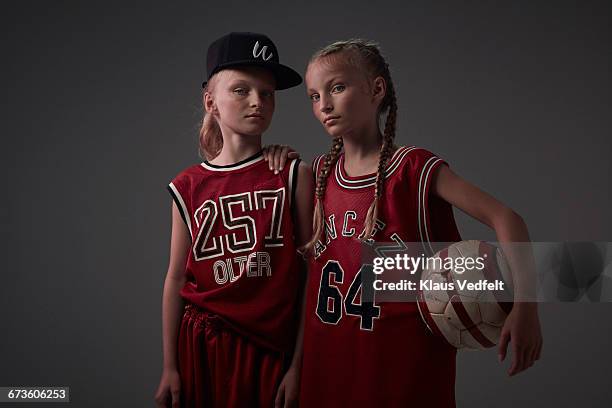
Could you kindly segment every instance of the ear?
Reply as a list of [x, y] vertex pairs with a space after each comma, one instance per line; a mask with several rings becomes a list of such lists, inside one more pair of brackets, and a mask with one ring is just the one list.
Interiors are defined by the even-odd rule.
[[208, 114], [212, 114], [217, 112], [217, 108], [211, 93], [209, 92], [205, 92], [204, 97], [204, 105], [205, 109]]
[[380, 104], [384, 98], [386, 94], [386, 82], [382, 76], [378, 76], [373, 80], [372, 87], [372, 97], [374, 102]]

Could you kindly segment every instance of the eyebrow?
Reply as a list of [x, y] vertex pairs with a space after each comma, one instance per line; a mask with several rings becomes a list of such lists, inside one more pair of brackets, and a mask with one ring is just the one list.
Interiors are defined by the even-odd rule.
[[[251, 88], [258, 88], [257, 86], [251, 83], [247, 80], [238, 78], [233, 80], [229, 82], [229, 87], [232, 88], [238, 86], [246, 87]], [[261, 89], [274, 91], [276, 87], [272, 84], [268, 85], [267, 85], [260, 87]]]
[[[337, 75], [335, 76], [334, 76], [329, 80], [325, 83], [325, 87], [328, 87], [330, 83], [332, 83], [339, 79], [343, 79], [341, 76]], [[308, 93], [310, 93], [317, 92], [314, 89], [310, 88], [308, 89]]]

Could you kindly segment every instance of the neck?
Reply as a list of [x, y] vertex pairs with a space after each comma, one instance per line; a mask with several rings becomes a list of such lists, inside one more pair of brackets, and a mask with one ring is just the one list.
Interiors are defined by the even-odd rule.
[[344, 168], [349, 176], [359, 176], [376, 172], [378, 164], [382, 142], [382, 136], [377, 127], [364, 132], [347, 134], [343, 136], [344, 158]]
[[261, 142], [261, 135], [244, 135], [233, 132], [222, 131], [223, 137], [223, 146], [221, 151], [217, 157], [210, 161], [212, 164], [221, 166], [234, 164], [256, 154], [262, 149]]

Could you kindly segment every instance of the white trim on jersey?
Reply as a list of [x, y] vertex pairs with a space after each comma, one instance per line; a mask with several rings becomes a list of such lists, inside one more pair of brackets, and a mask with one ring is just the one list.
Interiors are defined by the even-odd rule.
[[[427, 195], [426, 197], [427, 186], [429, 182], [431, 170], [444, 160], [436, 156], [433, 156], [427, 160], [421, 171], [419, 178], [419, 184], [417, 197], [418, 199], [418, 218], [419, 232], [424, 251], [429, 255], [433, 255], [435, 253], [430, 241], [429, 232], [429, 224], [427, 218]], [[425, 246], [426, 243], [429, 249]]]
[[[357, 189], [370, 187], [375, 185], [376, 181], [376, 176], [372, 176], [364, 179], [356, 180], [349, 180], [344, 177], [340, 169], [343, 164], [343, 160], [338, 160], [335, 167], [335, 173], [338, 184], [343, 187], [349, 189]], [[409, 147], [402, 147], [397, 150], [392, 157], [385, 171], [385, 178], [388, 178], [399, 168], [402, 161], [410, 152], [418, 148], [414, 146]], [[349, 184], [360, 184], [358, 185], [351, 185]]]
[[292, 195], [293, 187], [294, 172], [297, 171], [296, 166], [299, 162], [299, 160], [297, 159], [293, 159], [292, 163], [290, 165], [289, 175], [288, 192], [289, 196], [288, 197], [289, 204], [291, 207], [292, 203], [292, 201], [293, 193]]
[[182, 212], [184, 220], [186, 221], [192, 241], [194, 240], [191, 222], [191, 218], [186, 206], [185, 202], [175, 185], [171, 181], [169, 186], [177, 200], [179, 204], [178, 210]]
[[252, 159], [238, 165], [233, 166], [233, 165], [226, 166], [220, 167], [213, 167], [204, 162], [201, 163], [201, 166], [208, 170], [212, 171], [221, 172], [237, 170], [251, 165], [260, 161], [264, 159], [262, 155], [258, 155]]

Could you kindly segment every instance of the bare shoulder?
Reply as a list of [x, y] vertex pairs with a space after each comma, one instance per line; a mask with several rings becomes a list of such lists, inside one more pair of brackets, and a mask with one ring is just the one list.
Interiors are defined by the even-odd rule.
[[312, 166], [304, 161], [300, 161], [299, 165], [298, 166], [298, 177], [312, 177]]

